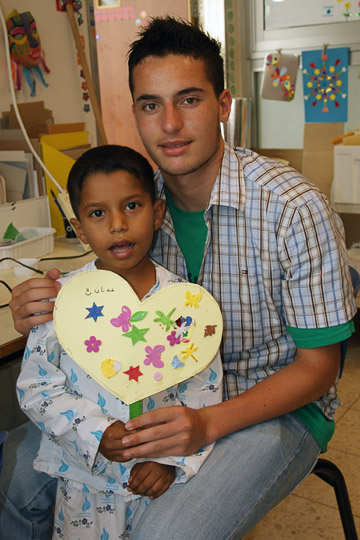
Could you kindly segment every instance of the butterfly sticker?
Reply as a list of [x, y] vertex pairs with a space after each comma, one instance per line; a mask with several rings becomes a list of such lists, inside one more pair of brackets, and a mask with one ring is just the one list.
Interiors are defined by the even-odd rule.
[[131, 316], [131, 311], [127, 306], [123, 306], [122, 309], [121, 314], [117, 317], [110, 320], [110, 322], [113, 326], [117, 328], [121, 328], [124, 333], [129, 331], [130, 327], [131, 329], [131, 324], [130, 320]]
[[185, 294], [185, 300], [184, 305], [196, 308], [200, 307], [199, 306], [199, 302], [201, 301], [202, 295], [201, 293], [192, 294], [190, 291], [186, 291]]
[[163, 351], [164, 353], [165, 347], [162, 345], [155, 345], [153, 349], [150, 345], [145, 348], [145, 351], [147, 354], [143, 364], [148, 365], [152, 364], [155, 368], [160, 368], [164, 367], [164, 363], [161, 359], [161, 355]]

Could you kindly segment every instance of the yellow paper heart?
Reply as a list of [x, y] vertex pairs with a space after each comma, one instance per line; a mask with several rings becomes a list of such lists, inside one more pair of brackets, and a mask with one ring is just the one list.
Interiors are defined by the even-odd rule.
[[220, 345], [223, 326], [221, 311], [213, 297], [201, 286], [189, 283], [180, 283], [167, 286], [141, 302], [126, 281], [115, 273], [102, 270], [93, 270], [75, 275], [61, 289], [56, 300], [54, 312], [54, 326], [60, 344], [79, 366], [94, 379], [128, 405], [179, 383], [195, 375], [207, 367], [214, 357]]

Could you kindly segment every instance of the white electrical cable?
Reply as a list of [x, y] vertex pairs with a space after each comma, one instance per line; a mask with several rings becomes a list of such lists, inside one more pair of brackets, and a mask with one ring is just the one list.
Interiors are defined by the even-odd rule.
[[9, 79], [9, 83], [12, 100], [14, 107], [15, 113], [19, 124], [30, 150], [44, 171], [49, 177], [55, 185], [60, 192], [65, 192], [64, 188], [57, 182], [53, 176], [49, 171], [35, 150], [29, 138], [24, 125], [17, 106], [16, 97], [13, 84], [12, 72], [11, 67], [11, 61], [8, 43], [8, 34], [2, 6], [0, 1], [0, 16], [4, 34], [5, 50]]

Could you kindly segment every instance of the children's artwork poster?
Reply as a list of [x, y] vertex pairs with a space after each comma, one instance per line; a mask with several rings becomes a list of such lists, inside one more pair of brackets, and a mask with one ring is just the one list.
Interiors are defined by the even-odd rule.
[[303, 82], [305, 111], [305, 123], [311, 123], [334, 122], [347, 122], [348, 98], [348, 66], [349, 50], [346, 46], [341, 48], [307, 51], [302, 51], [302, 58]]
[[296, 79], [299, 62], [299, 58], [297, 55], [287, 54], [283, 54], [279, 51], [276, 52], [268, 53], [265, 58], [265, 62], [262, 81], [261, 96], [263, 99], [287, 101], [292, 101], [295, 95]]
[[207, 367], [216, 355], [221, 342], [223, 325], [221, 311], [215, 299], [200, 285], [189, 283], [176, 283], [163, 288], [141, 302], [125, 280], [113, 272], [101, 270], [93, 270], [73, 276], [61, 289], [56, 300], [54, 312], [55, 332], [62, 347], [83, 370], [105, 388], [129, 405], [181, 382], [197, 374]]

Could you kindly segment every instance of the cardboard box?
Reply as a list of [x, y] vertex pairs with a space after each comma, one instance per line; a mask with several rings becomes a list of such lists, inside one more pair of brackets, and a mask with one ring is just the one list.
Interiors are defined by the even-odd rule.
[[265, 149], [261, 148], [259, 149], [255, 149], [254, 151], [263, 156], [279, 159], [285, 160], [290, 163], [288, 164], [292, 167], [301, 173], [302, 171], [302, 161], [303, 149]]
[[333, 147], [331, 140], [336, 138], [344, 133], [344, 123], [309, 123], [305, 124], [304, 135], [304, 144], [302, 164], [302, 173], [311, 181], [316, 184], [325, 195], [330, 199], [331, 186], [333, 179]]

